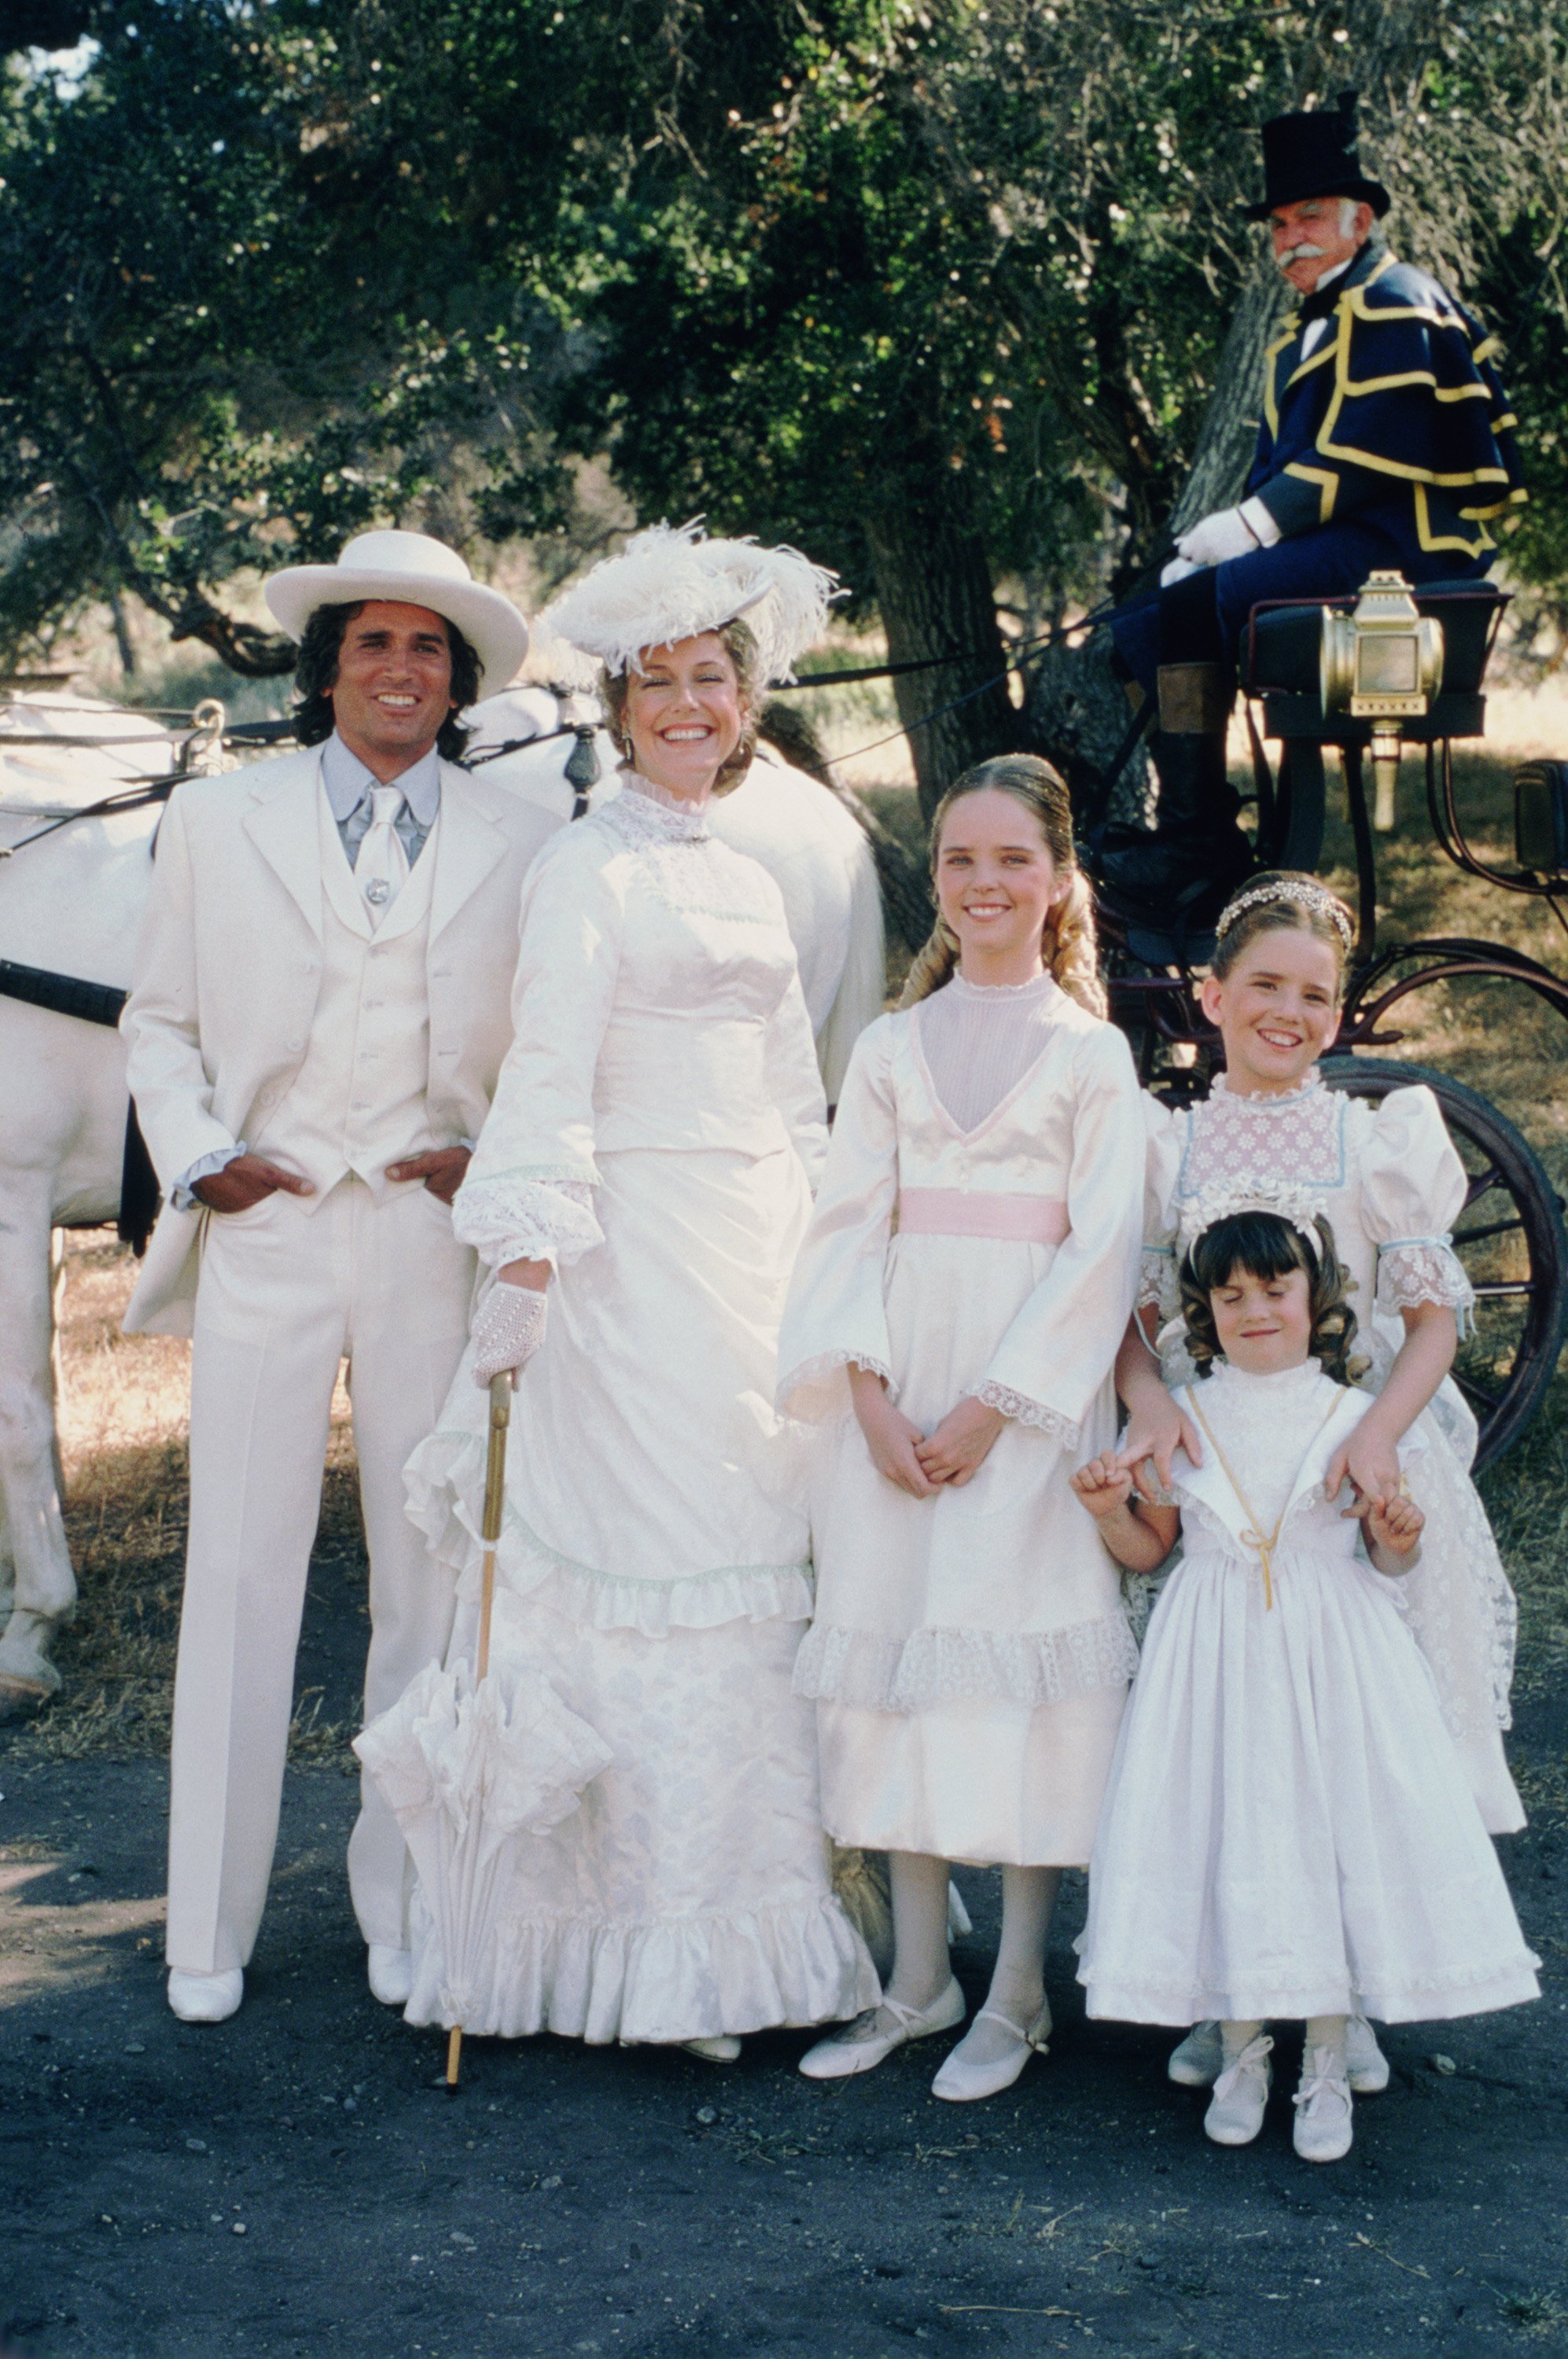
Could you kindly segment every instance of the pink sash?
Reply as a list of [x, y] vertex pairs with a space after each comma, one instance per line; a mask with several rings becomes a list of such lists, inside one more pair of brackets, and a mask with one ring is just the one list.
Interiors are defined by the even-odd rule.
[[915, 1188], [900, 1190], [898, 1201], [898, 1228], [901, 1234], [952, 1235], [1057, 1245], [1071, 1233], [1068, 1205], [1062, 1200], [1018, 1193]]

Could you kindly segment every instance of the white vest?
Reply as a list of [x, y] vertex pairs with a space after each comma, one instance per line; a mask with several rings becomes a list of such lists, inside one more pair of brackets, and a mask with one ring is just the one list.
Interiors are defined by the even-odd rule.
[[430, 1026], [427, 961], [431, 892], [441, 821], [439, 816], [404, 886], [376, 929], [346, 857], [324, 788], [317, 789], [322, 889], [322, 973], [305, 1059], [292, 1084], [249, 1142], [254, 1150], [307, 1175], [316, 1192], [301, 1203], [309, 1211], [348, 1172], [361, 1178], [378, 1199], [387, 1192], [386, 1166], [431, 1147], [457, 1143], [433, 1136], [427, 1106]]

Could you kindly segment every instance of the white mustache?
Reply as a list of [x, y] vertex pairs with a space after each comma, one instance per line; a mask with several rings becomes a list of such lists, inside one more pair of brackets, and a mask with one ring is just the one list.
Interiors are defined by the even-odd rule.
[[1303, 243], [1294, 247], [1279, 258], [1279, 267], [1286, 271], [1293, 263], [1304, 259], [1323, 258], [1329, 250], [1310, 243]]

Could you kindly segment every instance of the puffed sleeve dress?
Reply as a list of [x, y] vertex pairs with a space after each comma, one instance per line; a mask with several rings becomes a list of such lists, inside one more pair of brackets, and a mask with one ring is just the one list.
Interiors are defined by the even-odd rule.
[[[458, 1232], [493, 1268], [522, 1257], [551, 1260], [547, 1340], [521, 1374], [510, 1430], [491, 1661], [539, 1672], [614, 1756], [552, 1832], [510, 1840], [490, 1988], [468, 2028], [512, 2037], [549, 2029], [597, 2041], [672, 2041], [845, 2017], [877, 1998], [875, 1970], [831, 1891], [810, 1708], [791, 1692], [791, 1671], [811, 1601], [801, 1452], [773, 1405], [779, 1321], [826, 1138], [821, 1079], [778, 887], [757, 864], [713, 839], [701, 813], [665, 805], [634, 778], [621, 797], [551, 840], [525, 882], [513, 1048], [453, 1214]], [[408, 1465], [409, 1511], [462, 1582], [452, 1656], [471, 1656], [475, 1628], [485, 1404], [464, 1364], [437, 1427]], [[441, 1962], [429, 1925], [417, 1947], [412, 2021], [437, 2020]]]
[[[913, 1010], [883, 1017], [860, 1038], [844, 1087], [823, 1185], [791, 1288], [780, 1350], [781, 1403], [819, 1429], [812, 1517], [818, 1603], [795, 1682], [817, 1708], [825, 1824], [837, 1842], [987, 1864], [1063, 1864], [1086, 1862], [1136, 1650], [1121, 1602], [1117, 1571], [1068, 1484], [1073, 1467], [1115, 1439], [1112, 1364], [1135, 1297], [1142, 1223], [1143, 1144], [1138, 1093], [1126, 1040], [1042, 977], [1013, 991], [978, 989], [958, 977]], [[1003, 1409], [1008, 1421], [973, 1482], [919, 1500], [877, 1473], [849, 1404], [848, 1364], [880, 1372], [903, 1412], [928, 1433], [968, 1394]]]
[[[1175, 1113], [1147, 1098], [1146, 1248], [1140, 1298], [1171, 1321], [1160, 1338], [1167, 1381], [1184, 1382], [1192, 1375], [1177, 1318], [1175, 1242], [1182, 1215], [1210, 1190], [1249, 1181], [1301, 1183], [1320, 1195], [1351, 1286], [1358, 1349], [1371, 1363], [1361, 1383], [1373, 1394], [1381, 1388], [1405, 1336], [1399, 1312], [1429, 1301], [1453, 1309], [1464, 1325], [1474, 1292], [1451, 1242], [1466, 1198], [1467, 1179], [1432, 1090], [1419, 1085], [1395, 1091], [1376, 1104], [1328, 1088], [1315, 1073], [1297, 1089], [1268, 1096], [1243, 1096], [1217, 1076], [1206, 1099]], [[1399, 1603], [1435, 1680], [1443, 1712], [1490, 1832], [1517, 1832], [1526, 1820], [1505, 1759], [1518, 1608], [1469, 1469], [1477, 1428], [1454, 1380], [1448, 1377], [1411, 1430], [1410, 1484], [1429, 1518], [1420, 1566], [1399, 1585]]]

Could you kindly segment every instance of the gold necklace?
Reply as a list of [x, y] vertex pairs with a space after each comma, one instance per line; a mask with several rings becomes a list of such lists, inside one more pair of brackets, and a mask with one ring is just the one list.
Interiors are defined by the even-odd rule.
[[[1199, 1425], [1214, 1451], [1216, 1459], [1250, 1524], [1237, 1535], [1243, 1545], [1258, 1550], [1267, 1611], [1272, 1611], [1273, 1594], [1270, 1562], [1291, 1500], [1289, 1495], [1271, 1530], [1265, 1534], [1259, 1528], [1262, 1519], [1254, 1509], [1201, 1408], [1192, 1386], [1184, 1387]], [[1341, 1386], [1336, 1390], [1298, 1464], [1297, 1478], [1315, 1441], [1334, 1413], [1348, 1386]]]

